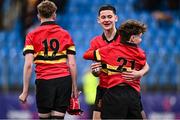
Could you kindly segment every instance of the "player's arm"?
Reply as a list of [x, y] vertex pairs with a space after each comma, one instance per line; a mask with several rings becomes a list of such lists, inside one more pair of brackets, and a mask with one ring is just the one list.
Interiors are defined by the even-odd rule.
[[147, 74], [149, 70], [149, 66], [147, 62], [146, 62], [143, 68], [139, 71], [141, 76], [139, 77], [142, 77]]
[[[92, 74], [96, 77], [98, 77], [100, 73], [100, 71], [102, 67], [101, 62], [95, 62], [91, 64], [91, 68]], [[98, 50], [89, 50], [85, 52], [83, 56], [83, 58], [89, 60], [93, 60], [97, 61], [97, 54]]]
[[95, 60], [95, 51], [93, 50], [89, 50], [85, 52], [83, 56], [84, 59], [89, 60]]
[[102, 47], [104, 48], [100, 48], [96, 50], [89, 50], [84, 53], [83, 58], [87, 60], [93, 60], [99, 62], [103, 62], [104, 60], [104, 59], [108, 53], [106, 52], [109, 50], [108, 47]]
[[[102, 68], [101, 62], [97, 62], [95, 61], [90, 65], [91, 71], [91, 73], [96, 77], [98, 77]], [[97, 41], [98, 41], [97, 37], [96, 37], [92, 39], [90, 43], [90, 47], [89, 50], [97, 50], [99, 47], [99, 45]]]
[[19, 100], [24, 103], [24, 101], [25, 103], [28, 96], [29, 83], [30, 81], [32, 71], [33, 63], [33, 58], [34, 60], [33, 54], [29, 53], [30, 54], [26, 54], [25, 57], [24, 69], [23, 74], [23, 91], [19, 97]]
[[92, 50], [86, 51], [86, 52], [83, 57], [85, 58], [83, 59], [94, 60], [97, 62], [95, 63], [94, 63], [91, 65], [92, 73], [94, 76], [98, 77], [100, 73], [100, 71], [102, 67], [102, 66], [101, 62], [106, 63], [108, 62], [106, 61], [109, 53], [109, 51], [110, 51], [114, 48], [110, 45], [106, 46], [105, 46], [94, 51]]
[[72, 80], [72, 93], [73, 97], [77, 98], [78, 96], [77, 81], [77, 68], [76, 64], [75, 55], [71, 54], [66, 55], [68, 56], [68, 62], [70, 69]]
[[64, 43], [61, 44], [62, 49], [66, 50], [67, 58], [67, 62], [69, 66], [70, 71], [72, 80], [72, 97], [73, 97], [77, 98], [78, 96], [77, 81], [77, 70], [75, 56], [76, 52], [74, 43], [70, 35], [66, 30], [63, 37], [64, 42], [63, 40]]
[[143, 77], [149, 70], [149, 66], [147, 62], [146, 62], [143, 68], [140, 70], [139, 71], [133, 70], [129, 72], [123, 72], [122, 75], [123, 78], [129, 81], [135, 80], [135, 79]]

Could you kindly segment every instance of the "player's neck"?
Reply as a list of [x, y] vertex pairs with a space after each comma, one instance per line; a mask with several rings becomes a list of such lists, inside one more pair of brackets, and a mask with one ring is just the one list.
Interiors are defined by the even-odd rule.
[[105, 34], [107, 40], [110, 41], [113, 39], [116, 34], [116, 30], [117, 31], [115, 27], [109, 30], [104, 30], [104, 34]]
[[49, 21], [53, 21], [55, 20], [51, 18], [47, 18], [45, 19], [41, 19], [40, 22], [43, 23]]

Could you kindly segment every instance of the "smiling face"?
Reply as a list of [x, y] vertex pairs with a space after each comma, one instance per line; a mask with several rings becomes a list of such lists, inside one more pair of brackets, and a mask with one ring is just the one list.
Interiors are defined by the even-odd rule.
[[117, 22], [118, 18], [113, 12], [112, 10], [102, 10], [99, 15], [98, 18], [98, 22], [102, 27], [104, 30], [109, 30], [115, 28], [115, 22]]

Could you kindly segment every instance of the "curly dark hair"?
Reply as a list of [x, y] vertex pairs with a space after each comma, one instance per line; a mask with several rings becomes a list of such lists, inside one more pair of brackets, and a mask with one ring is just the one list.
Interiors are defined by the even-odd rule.
[[48, 0], [45, 0], [41, 2], [37, 7], [38, 12], [40, 16], [45, 18], [49, 18], [53, 15], [52, 14], [56, 12], [57, 8], [57, 6], [52, 2]]
[[144, 33], [146, 31], [147, 27], [144, 23], [140, 22], [141, 21], [134, 20], [130, 19], [132, 20], [128, 20], [124, 22], [120, 25], [119, 30], [118, 28], [119, 33], [121, 36], [122, 41], [129, 41], [129, 40], [132, 34], [133, 35], [137, 35], [141, 33]]

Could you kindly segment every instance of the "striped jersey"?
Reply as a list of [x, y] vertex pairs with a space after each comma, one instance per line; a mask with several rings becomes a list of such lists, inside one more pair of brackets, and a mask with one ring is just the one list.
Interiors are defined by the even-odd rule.
[[[109, 44], [110, 43], [116, 42], [120, 41], [120, 37], [117, 31], [113, 39], [109, 41], [107, 39], [104, 33], [101, 35], [97, 36], [92, 39], [90, 43], [90, 47], [89, 50], [97, 50], [97, 49], [105, 46]], [[105, 88], [107, 88], [107, 82], [106, 82], [108, 78], [108, 74], [106, 73], [107, 71], [106, 69], [102, 69], [99, 75], [99, 86]]]
[[106, 81], [108, 85], [107, 85], [108, 87], [106, 88], [110, 88], [119, 84], [124, 83], [129, 85], [139, 92], [140, 92], [140, 78], [137, 79], [130, 82], [122, 78], [121, 73], [127, 71], [133, 70], [137, 70], [137, 71], [142, 69], [146, 62], [146, 57], [144, 51], [136, 45], [134, 44], [126, 43], [119, 43], [115, 42], [117, 43], [112, 43], [104, 47], [98, 49], [94, 51], [93, 50], [89, 50], [85, 52], [84, 57], [86, 59], [94, 60], [99, 61], [106, 63], [106, 67], [108, 71], [108, 80]]
[[68, 68], [67, 61], [67, 54], [74, 54], [75, 56], [75, 46], [71, 37], [67, 31], [63, 29], [53, 21], [49, 21], [43, 23], [34, 30], [30, 32], [27, 34], [24, 48], [23, 53], [25, 55], [30, 53], [34, 55], [35, 70], [36, 74], [36, 79], [42, 79], [47, 80], [51, 79], [70, 75], [69, 66]]

